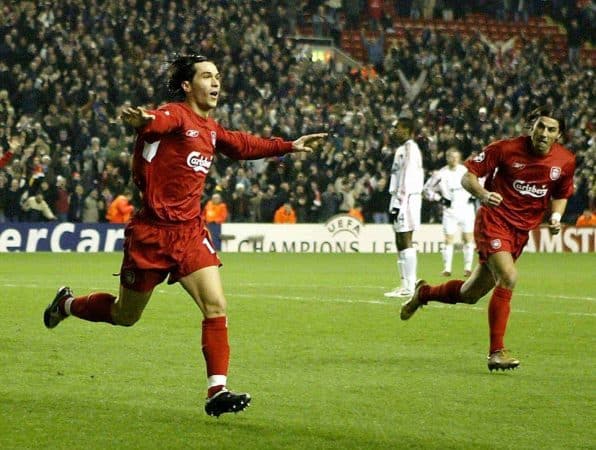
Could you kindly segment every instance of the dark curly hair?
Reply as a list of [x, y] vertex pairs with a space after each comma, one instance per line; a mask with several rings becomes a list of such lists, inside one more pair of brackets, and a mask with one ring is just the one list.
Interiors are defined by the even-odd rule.
[[565, 116], [562, 111], [558, 110], [553, 106], [544, 105], [536, 108], [528, 113], [526, 119], [528, 127], [532, 127], [536, 120], [540, 117], [549, 117], [558, 121], [559, 125], [559, 131], [562, 135], [566, 131], [566, 127]]
[[191, 54], [189, 55], [178, 55], [170, 64], [170, 77], [167, 84], [168, 94], [171, 98], [181, 100], [185, 98], [185, 93], [181, 85], [183, 81], [191, 81], [196, 73], [195, 64], [200, 62], [211, 61], [208, 57], [196, 54]]

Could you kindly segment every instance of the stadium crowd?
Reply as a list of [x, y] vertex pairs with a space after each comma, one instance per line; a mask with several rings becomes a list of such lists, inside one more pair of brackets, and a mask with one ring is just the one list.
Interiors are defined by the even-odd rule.
[[[0, 148], [7, 153], [10, 141], [16, 143], [12, 158], [0, 170], [0, 221], [66, 220], [76, 222], [107, 221], [106, 214], [114, 199], [133, 193], [130, 165], [134, 133], [117, 119], [124, 105], [156, 106], [166, 100], [167, 63], [177, 53], [199, 52], [213, 57], [222, 72], [222, 88], [216, 118], [224, 127], [286, 138], [326, 130], [331, 137], [311, 154], [239, 163], [220, 156], [207, 182], [205, 203], [215, 195], [226, 205], [228, 222], [273, 222], [277, 210], [290, 206], [298, 222], [322, 222], [338, 212], [362, 213], [366, 221], [384, 222], [387, 218], [387, 180], [395, 146], [391, 136], [392, 123], [403, 108], [409, 108], [417, 119], [417, 139], [424, 154], [424, 167], [428, 174], [445, 164], [445, 150], [456, 145], [466, 158], [491, 141], [525, 132], [525, 114], [539, 104], [557, 103], [568, 118], [568, 131], [562, 140], [577, 155], [576, 193], [569, 203], [566, 221], [573, 224], [585, 209], [596, 208], [594, 104], [594, 72], [582, 61], [552, 61], [541, 40], [523, 40], [520, 46], [501, 53], [482, 36], [448, 36], [428, 30], [399, 39], [383, 31], [387, 44], [371, 70], [351, 70], [338, 61], [312, 63], [307, 48], [291, 36], [322, 6], [318, 1], [214, 1], [67, 0], [53, 3], [23, 1], [3, 4], [0, 23]], [[355, 2], [361, 18], [367, 18], [361, 1], [328, 1], [323, 7], [348, 13]], [[437, 210], [423, 207], [423, 221], [437, 221]]]

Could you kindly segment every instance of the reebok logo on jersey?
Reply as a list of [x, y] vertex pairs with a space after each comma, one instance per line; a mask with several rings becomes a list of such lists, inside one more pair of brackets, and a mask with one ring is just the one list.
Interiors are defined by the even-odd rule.
[[515, 163], [512, 163], [512, 168], [518, 170], [523, 169], [525, 166], [525, 164], [517, 162], [513, 162]]
[[190, 129], [186, 131], [185, 134], [188, 137], [195, 138], [199, 136], [199, 131]]
[[545, 186], [539, 187], [533, 184], [528, 183], [522, 180], [515, 180], [513, 183], [513, 187], [516, 191], [522, 195], [530, 196], [534, 198], [540, 198], [546, 196], [548, 190]]
[[189, 154], [187, 158], [187, 165], [192, 168], [196, 172], [201, 172], [207, 174], [212, 163], [213, 157], [214, 156], [206, 157], [197, 152], [195, 151]]

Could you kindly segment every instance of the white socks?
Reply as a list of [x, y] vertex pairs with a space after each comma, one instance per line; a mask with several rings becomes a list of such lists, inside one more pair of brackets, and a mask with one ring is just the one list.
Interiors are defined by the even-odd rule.
[[398, 266], [402, 283], [402, 287], [413, 291], [416, 283], [417, 259], [417, 253], [415, 248], [408, 248], [398, 252]]
[[398, 273], [400, 277], [401, 283], [400, 281], [400, 285], [403, 289], [407, 287], [407, 283], [405, 277], [405, 270], [406, 272], [405, 266], [406, 262], [405, 255], [401, 253], [403, 252], [399, 250], [398, 254], [397, 265]]
[[67, 316], [70, 315], [71, 315], [71, 305], [75, 298], [71, 297], [67, 299], [66, 300], [64, 304], [64, 309]]
[[443, 271], [451, 273], [452, 271], [452, 265], [454, 249], [454, 245], [452, 244], [444, 244], [443, 251], [442, 249], [443, 265]]
[[471, 271], [474, 257], [474, 251], [475, 247], [473, 243], [466, 243], [463, 247], [464, 269], [464, 271]]

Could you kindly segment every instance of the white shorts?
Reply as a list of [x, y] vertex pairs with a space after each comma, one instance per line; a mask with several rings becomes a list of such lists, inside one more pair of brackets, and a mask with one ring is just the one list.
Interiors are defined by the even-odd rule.
[[418, 230], [420, 226], [421, 216], [421, 207], [422, 199], [421, 194], [411, 194], [408, 198], [407, 203], [400, 208], [397, 218], [392, 224], [395, 233], [399, 233]]
[[442, 220], [443, 230], [446, 235], [454, 235], [460, 230], [464, 233], [472, 233], [474, 230], [475, 214], [474, 205], [470, 203], [463, 208], [458, 208], [457, 210], [451, 209], [443, 209], [443, 216]]

